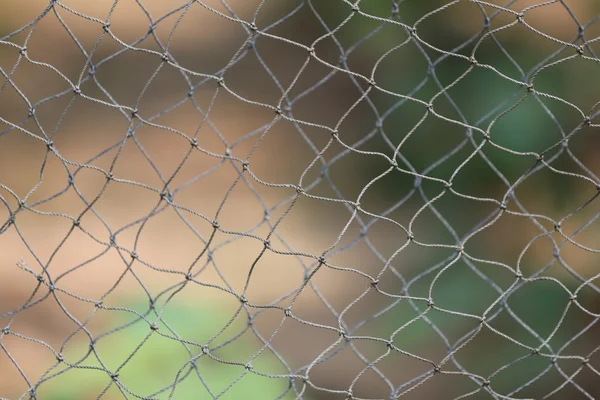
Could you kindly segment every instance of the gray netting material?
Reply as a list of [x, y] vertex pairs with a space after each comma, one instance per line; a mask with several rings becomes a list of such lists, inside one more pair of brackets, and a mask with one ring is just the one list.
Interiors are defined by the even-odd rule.
[[[277, 7], [270, 1], [240, 3], [221, 1], [166, 2], [169, 12], [153, 11], [150, 0], [104, 2], [103, 16], [85, 14], [83, 3], [51, 0], [34, 20], [0, 38], [3, 53], [1, 97], [16, 93], [11, 101], [27, 111], [0, 108], [0, 145], [7, 154], [25, 148], [38, 152], [26, 161], [38, 171], [33, 185], [15, 189], [6, 179], [24, 172], [1, 165], [0, 198], [4, 206], [0, 240], [17, 235], [28, 251], [0, 268], [13, 274], [0, 275], [0, 292], [26, 280], [19, 305], [0, 307], [0, 368], [7, 377], [10, 371], [21, 398], [53, 398], [44, 389], [75, 370], [95, 371], [103, 385], [88, 398], [186, 398], [179, 388], [191, 384], [200, 399], [226, 397], [243, 381], [254, 375], [281, 383], [278, 395], [264, 390], [228, 398], [469, 398], [596, 398], [600, 379], [597, 268], [582, 272], [576, 262], [567, 262], [562, 252], [569, 245], [592, 257], [600, 250], [577, 241], [600, 215], [593, 207], [600, 185], [595, 169], [579, 159], [569, 144], [583, 132], [597, 128], [595, 105], [587, 110], [536, 85], [538, 74], [572, 60], [598, 61], [589, 32], [600, 16], [576, 16], [570, 3], [559, 0], [521, 6], [518, 1], [447, 1], [411, 17], [402, 15], [406, 1], [331, 1], [330, 15], [318, 0], [293, 1]], [[549, 118], [560, 135], [539, 151], [519, 151], [502, 145], [491, 128], [529, 99], [540, 105], [537, 118]], [[189, 61], [205, 42], [189, 46], [181, 58], [176, 50], [179, 26], [203, 26], [201, 15], [220, 21], [224, 26], [211, 41], [235, 31], [244, 37], [222, 63], [208, 73], [204, 64]], [[552, 218], [519, 198], [518, 189], [544, 171], [578, 183], [577, 207]], [[183, 363], [161, 369], [171, 384], [155, 389], [134, 387], [126, 368], [156, 336], [176, 344], [186, 355]], [[225, 306], [221, 320], [197, 322], [212, 328], [204, 340], [179, 332], [164, 310], [182, 296], [211, 290]], [[502, 99], [475, 117], [455, 100], [451, 89], [481, 70], [511, 86]], [[144, 257], [144, 229], [170, 211], [167, 219], [183, 221], [183, 228], [160, 226], [159, 237], [194, 235], [191, 262], [178, 260], [175, 249], [162, 249], [166, 264]], [[454, 24], [462, 23], [456, 5], [468, 3], [477, 31], [467, 40], [448, 49], [437, 48], [423, 31], [429, 20], [454, 14]], [[550, 329], [543, 332], [520, 313], [527, 305], [510, 300], [536, 283], [558, 288]], [[539, 42], [552, 42], [553, 50], [529, 69], [521, 69], [499, 37], [512, 29], [525, 29]], [[475, 159], [495, 175], [504, 190], [486, 193], [460, 189], [454, 182]], [[51, 217], [68, 224], [58, 243], [43, 257], [24, 230]], [[378, 67], [404, 48], [425, 67], [396, 77], [410, 89], [400, 90], [378, 74]], [[84, 283], [86, 270], [112, 251], [120, 257], [103, 263], [119, 270], [97, 297], [84, 290], [94, 282], [66, 285], [71, 274]], [[569, 41], [546, 34], [528, 23], [528, 16], [549, 7], [570, 19]], [[372, 38], [391, 28], [394, 40], [367, 68], [352, 68], [352, 56]], [[144, 332], [118, 363], [105, 362], [107, 351], [101, 343], [134, 328]], [[101, 250], [94, 254], [75, 248], [84, 258], [70, 265], [54, 260], [72, 236], [88, 236]], [[59, 47], [71, 51], [64, 64], [46, 61], [45, 47], [32, 45], [47, 24], [56, 30]], [[117, 133], [110, 145], [78, 133], [61, 142], [61, 124], [70, 117], [81, 122], [79, 130], [105, 128]], [[433, 119], [460, 131], [461, 139], [448, 148], [443, 140], [419, 139], [422, 126]], [[125, 13], [124, 2], [144, 23], [145, 31], [134, 40], [120, 38], [115, 19]], [[303, 202], [332, 204], [337, 209], [310, 220], [310, 207], [291, 231], [279, 230]], [[19, 88], [36, 73], [18, 73], [29, 65], [49, 73], [64, 86], [40, 84], [38, 96]], [[47, 303], [58, 305], [49, 318], [40, 320], [38, 331], [19, 330], [19, 317]], [[536, 231], [509, 261], [497, 255], [526, 223]], [[458, 267], [473, 272], [486, 294], [445, 283]], [[527, 167], [508, 178], [489, 155], [490, 150], [516, 157]], [[153, 199], [152, 207], [126, 223], [103, 215], [121, 209], [133, 215], [137, 196]], [[381, 170], [342, 188], [356, 173], [354, 157], [386, 164]], [[477, 57], [483, 45], [497, 49], [515, 70], [510, 73]], [[228, 104], [227, 118], [240, 118], [243, 133], [232, 134], [210, 119]], [[387, 178], [410, 180], [409, 189], [386, 196], [372, 188]], [[336, 233], [312, 253], [294, 248], [294, 236], [322, 242], [321, 230]], [[312, 95], [341, 77], [355, 91], [341, 96]], [[167, 167], [144, 147], [145, 134], [153, 139], [176, 163]], [[144, 81], [131, 102], [111, 94], [141, 75]], [[111, 296], [121, 287], [146, 297], [138, 309]], [[289, 76], [281, 77], [274, 66], [280, 44], [297, 53], [294, 61], [280, 60]], [[218, 387], [207, 376], [216, 364], [234, 371], [226, 385]], [[148, 94], [163, 71], [170, 71], [169, 79], [174, 95]], [[234, 175], [206, 184], [183, 202], [183, 193], [227, 167]], [[343, 44], [342, 31], [357, 21], [366, 21], [358, 41]], [[527, 251], [543, 240], [549, 245], [536, 251], [544, 261], [533, 269], [523, 260]], [[251, 336], [250, 356], [227, 355], [224, 349]], [[579, 122], [564, 127], [550, 102], [569, 108]], [[254, 293], [266, 294], [269, 286], [286, 288], [265, 302], [249, 290], [257, 279], [267, 283]], [[258, 171], [286, 169], [287, 163], [297, 169], [278, 184]], [[439, 288], [480, 308], [468, 313], [438, 293]], [[463, 71], [450, 79], [437, 77], [448, 60], [463, 64]], [[137, 189], [119, 200], [100, 207], [112, 187]], [[30, 346], [43, 370], [30, 369], [31, 362], [15, 354], [20, 346]], [[258, 272], [268, 256], [283, 273], [272, 280]], [[388, 322], [388, 331], [375, 328], [378, 319], [401, 307], [408, 312]], [[411, 140], [421, 141], [425, 167], [414, 167], [418, 156], [405, 149]], [[128, 320], [107, 328], [92, 321], [111, 314], [125, 315]], [[63, 336], [45, 337], [57, 315], [66, 316]], [[79, 103], [114, 113], [96, 120], [75, 107]], [[152, 70], [124, 70], [110, 63], [127, 58]], [[469, 228], [453, 229], [453, 214], [470, 214]], [[195, 156], [214, 161], [209, 167], [184, 170]], [[470, 202], [443, 212], [438, 206], [449, 197]], [[267, 143], [284, 128], [291, 148]], [[77, 356], [68, 355], [68, 347], [82, 338], [88, 349]], [[416, 118], [387, 123], [403, 106]], [[92, 152], [83, 159], [66, 154], [79, 144]], [[250, 228], [231, 228], [240, 214], [254, 221]], [[131, 179], [125, 171], [153, 173], [153, 181]], [[343, 107], [333, 123], [317, 123], [319, 112], [334, 114]], [[309, 97], [323, 110], [305, 113], [301, 102]], [[254, 113], [271, 115], [256, 128], [247, 115]], [[39, 115], [44, 107], [54, 103], [52, 124]], [[278, 95], [265, 102], [260, 87], [275, 87]], [[161, 98], [160, 109], [144, 106], [145, 97]], [[512, 369], [521, 375], [501, 384], [499, 377]], [[80, 188], [93, 179], [103, 181], [94, 192]], [[452, 173], [440, 178], [434, 170], [451, 163]], [[141, 156], [119, 169], [133, 147]], [[219, 200], [210, 212], [201, 207], [208, 198]], [[573, 312], [588, 318], [579, 325], [568, 318]], [[492, 231], [507, 218], [513, 230]], [[308, 307], [299, 305], [308, 291], [315, 299]], [[432, 220], [440, 237], [423, 231]], [[234, 196], [241, 186], [250, 194], [241, 201]], [[375, 98], [380, 94], [392, 99], [384, 108]], [[384, 208], [370, 197], [392, 198]], [[338, 356], [349, 353], [353, 361], [333, 362]], [[230, 283], [225, 270], [234, 271], [238, 284]], [[266, 368], [256, 361], [267, 354], [271, 361]], [[301, 25], [295, 18], [301, 14], [314, 23]], [[320, 76], [307, 72], [315, 65], [326, 72]], [[247, 252], [243, 239], [261, 247]], [[240, 259], [219, 262], [222, 252]], [[247, 81], [253, 82], [252, 90], [235, 89]], [[147, 282], [171, 282], [158, 290]], [[328, 293], [341, 292], [339, 300], [328, 301]], [[109, 89], [104, 82], [112, 78], [122, 79]], [[491, 231], [487, 246], [476, 240]], [[480, 355], [465, 362], [463, 355], [470, 351]], [[250, 58], [256, 66], [235, 69]], [[328, 273], [334, 278], [319, 283], [319, 275]], [[376, 2], [385, 16], [368, 9]], [[75, 377], [67, 386], [87, 385]], [[417, 344], [417, 336], [427, 337], [430, 344]], [[491, 96], [482, 85], [481, 102]], [[181, 117], [193, 120], [186, 128], [180, 124]], [[517, 350], [504, 353], [498, 342]], [[165, 119], [185, 107], [177, 119]], [[313, 30], [296, 38], [294, 31]], [[405, 131], [400, 139], [389, 131]], [[109, 123], [127, 121], [117, 129]], [[234, 223], [223, 222], [230, 212]], [[71, 27], [79, 20], [84, 30]], [[417, 335], [402, 336], [413, 328]], [[423, 87], [434, 89], [425, 97]]]

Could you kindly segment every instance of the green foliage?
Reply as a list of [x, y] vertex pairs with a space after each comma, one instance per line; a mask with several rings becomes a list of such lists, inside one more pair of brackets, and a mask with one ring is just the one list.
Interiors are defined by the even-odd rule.
[[[96, 347], [102, 365], [92, 352], [83, 362], [78, 363], [89, 347], [88, 340], [81, 340], [70, 346], [65, 355], [66, 362], [79, 364], [79, 368], [71, 369], [41, 386], [39, 391], [48, 400], [77, 400], [97, 397], [103, 389], [112, 382], [103, 366], [110, 371], [118, 371], [118, 380], [131, 392], [156, 399], [210, 399], [227, 389], [220, 399], [253, 399], [276, 398], [290, 388], [288, 379], [267, 378], [248, 371], [243, 366], [261, 347], [252, 333], [248, 332], [231, 343], [210, 353], [219, 359], [236, 362], [243, 365], [228, 365], [202, 354], [200, 346], [188, 345], [191, 355], [180, 340], [163, 337], [174, 335], [162, 321], [158, 323], [158, 331], [153, 332], [146, 321], [141, 320], [127, 328], [98, 340]], [[225, 310], [204, 305], [186, 306], [167, 306], [161, 318], [183, 339], [203, 344], [228, 322], [231, 317]], [[266, 354], [267, 350], [251, 362], [253, 370], [269, 374], [287, 373], [273, 357]], [[223, 342], [243, 330], [242, 321], [237, 319], [216, 341], [211, 342], [211, 347]], [[104, 398], [110, 399], [124, 398], [113, 382]], [[123, 313], [124, 318], [115, 319], [112, 323], [118, 326], [132, 320], [130, 313]], [[197, 365], [202, 381], [191, 367], [189, 360], [198, 355]], [[160, 393], [156, 392], [184, 378], [176, 387], [171, 398], [171, 388]], [[241, 375], [245, 375], [229, 388], [230, 384], [238, 379]], [[288, 393], [283, 399], [296, 397]], [[131, 309], [143, 309], [130, 304]], [[130, 358], [135, 348], [136, 353]]]

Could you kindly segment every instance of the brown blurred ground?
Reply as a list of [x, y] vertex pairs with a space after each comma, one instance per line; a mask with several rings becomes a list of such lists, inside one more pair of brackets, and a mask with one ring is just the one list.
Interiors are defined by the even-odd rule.
[[[53, 279], [106, 249], [76, 228], [57, 252], [53, 254], [73, 226], [68, 219], [26, 211], [18, 213], [15, 226], [3, 233], [0, 243], [0, 312], [16, 309], [26, 301], [36, 284], [35, 277], [17, 268], [19, 259], [37, 273], [43, 272], [26, 246], [44, 263], [52, 257], [47, 272]], [[138, 262], [132, 268], [138, 278], [153, 295], [183, 280], [183, 275], [204, 246], [172, 209], [165, 211], [145, 226], [135, 251], [147, 265], [181, 274], [159, 272]], [[55, 134], [54, 143], [63, 158], [82, 164], [100, 151], [123, 139], [129, 122], [117, 111], [84, 99], [75, 99]], [[177, 30], [169, 51], [189, 62], [191, 69], [210, 71], [225, 64], [246, 37], [240, 27], [196, 6]], [[301, 200], [278, 230], [295, 251], [318, 255], [334, 242], [349, 214], [342, 207]], [[291, 124], [280, 123], [273, 128], [251, 161], [251, 170], [265, 181], [294, 184], [313, 157], [303, 139], [290, 130]], [[222, 162], [222, 166], [176, 195], [176, 203], [212, 218], [238, 174], [231, 163], [194, 151], [173, 182], [173, 188]], [[15, 130], [3, 136], [0, 151], [0, 182], [22, 199], [37, 183], [46, 151], [45, 144]], [[38, 24], [27, 47], [32, 60], [49, 63], [75, 81], [86, 62], [54, 15], [49, 15]], [[290, 258], [269, 253], [260, 260], [246, 296], [252, 304], [265, 305], [299, 287], [305, 275], [301, 265]], [[129, 184], [110, 183], [93, 207], [113, 231], [148, 214], [158, 203], [159, 196]], [[121, 104], [130, 105], [161, 61], [155, 57], [130, 53], [99, 68], [98, 79]], [[95, 301], [109, 290], [125, 270], [127, 255], [114, 249], [57, 282], [59, 289]], [[51, 296], [30, 309], [20, 312], [10, 327], [13, 331], [41, 340], [56, 348], [77, 326], [67, 318]], [[222, 90], [210, 112], [210, 120], [230, 144], [274, 118], [272, 111], [246, 105]], [[166, 177], [175, 170], [189, 149], [189, 143], [172, 132], [141, 126], [136, 134], [151, 160]], [[241, 293], [250, 267], [264, 245], [254, 239], [242, 238], [214, 253], [215, 263], [234, 291]], [[249, 230], [264, 218], [264, 209], [242, 180], [228, 198], [219, 219], [222, 229], [236, 232]], [[176, 69], [166, 66], [161, 71], [138, 107], [142, 119], [176, 103], [188, 92]], [[12, 80], [32, 103], [69, 87], [49, 70], [22, 60]], [[114, 177], [160, 187], [162, 183], [137, 146], [130, 140], [123, 148], [114, 169]], [[279, 96], [256, 63], [249, 62], [230, 74], [232, 89], [274, 104]], [[339, 309], [364, 289], [365, 283], [352, 284], [353, 275], [323, 270], [313, 280], [322, 293]], [[119, 3], [109, 24], [115, 35], [129, 44], [148, 30], [149, 21], [133, 1]], [[53, 361], [53, 355], [33, 343], [4, 339], [13, 357], [28, 376], [39, 376]], [[27, 202], [31, 204], [65, 188], [68, 177], [62, 162], [51, 153], [45, 166], [43, 181]], [[192, 135], [203, 118], [188, 104], [155, 122]], [[84, 47], [89, 49], [101, 32], [101, 26], [60, 10], [60, 14]], [[0, 395], [12, 398], [26, 388], [11, 360], [0, 356]], [[72, 189], [58, 198], [35, 208], [39, 211], [77, 216], [86, 206]], [[44, 1], [33, 1], [26, 8], [14, 1], [2, 6], [11, 17], [9, 25], [16, 28], [35, 18], [48, 3]], [[101, 172], [84, 169], [77, 174], [74, 185], [89, 202], [97, 195], [107, 180]], [[2, 117], [15, 124], [26, 115], [28, 107], [9, 85], [0, 98]], [[72, 98], [72, 95], [38, 106], [35, 115], [49, 133]], [[193, 301], [221, 303], [221, 307], [235, 307], [228, 294], [198, 286], [184, 290], [181, 295]], [[145, 294], [130, 272], [104, 302], [117, 307], [121, 298]], [[325, 312], [311, 290], [304, 292], [294, 310], [312, 320]], [[64, 3], [83, 14], [104, 20], [111, 3], [79, 1]], [[198, 134], [199, 146], [222, 155], [226, 148], [206, 122]], [[293, 189], [270, 189], [254, 182], [259, 196], [269, 208], [294, 194]], [[87, 212], [80, 226], [108, 244], [110, 235], [100, 219]], [[333, 124], [347, 105], [321, 99], [328, 111], [312, 106], [314, 116]], [[73, 316], [84, 320], [91, 311], [89, 306], [60, 292], [58, 297]], [[173, 2], [149, 1], [144, 3], [153, 15], [162, 15], [174, 8]], [[19, 52], [5, 45], [0, 59], [3, 70], [10, 71]], [[211, 264], [197, 279], [205, 284], [225, 285]], [[122, 47], [106, 37], [94, 55], [99, 60]], [[210, 83], [196, 91], [197, 102], [206, 107], [217, 86]], [[280, 54], [279, 67], [289, 68], [288, 77], [298, 67], [299, 55], [292, 51], [288, 58]], [[258, 1], [228, 2], [246, 20]], [[209, 238], [212, 228], [207, 220], [186, 216], [202, 235]], [[132, 250], [136, 228], [117, 236], [119, 246]], [[258, 136], [235, 147], [230, 155], [244, 159]], [[329, 339], [311, 335], [303, 345], [324, 349]], [[91, 164], [106, 171], [116, 153], [116, 149]], [[300, 360], [313, 353], [300, 346], [287, 348]], [[302, 335], [291, 331], [286, 334], [288, 343], [303, 343]], [[81, 92], [103, 97], [92, 85], [84, 84]], [[91, 327], [103, 332], [102, 314], [92, 320]], [[14, 211], [16, 202], [6, 190], [1, 193]], [[211, 247], [232, 237], [218, 233]], [[353, 258], [351, 252], [336, 259], [340, 264]], [[164, 37], [168, 31], [163, 22], [156, 31]], [[278, 240], [273, 240], [273, 248], [288, 251]], [[264, 226], [253, 234], [264, 237], [268, 231]], [[42, 286], [35, 298], [47, 294], [47, 287]], [[195, 271], [206, 263], [206, 254], [198, 263]], [[33, 123], [23, 126], [39, 134]], [[7, 209], [1, 210], [2, 220], [8, 219]], [[282, 210], [270, 217], [275, 223]], [[267, 316], [267, 323], [281, 319]], [[360, 262], [369, 262], [364, 254]], [[267, 49], [266, 56], [275, 56]], [[328, 92], [334, 98], [340, 94]]]

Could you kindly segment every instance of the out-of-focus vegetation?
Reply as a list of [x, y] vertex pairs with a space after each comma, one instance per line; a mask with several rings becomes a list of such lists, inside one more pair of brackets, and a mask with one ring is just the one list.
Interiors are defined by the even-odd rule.
[[[289, 380], [264, 377], [246, 370], [245, 365], [251, 360], [252, 369], [260, 373], [274, 374], [287, 372], [281, 368], [268, 349], [262, 349], [261, 355], [255, 357], [262, 347], [252, 333], [243, 334], [229, 345], [222, 343], [228, 332], [234, 332], [229, 339], [233, 339], [245, 328], [238, 318], [215, 343], [213, 337], [220, 328], [228, 325], [228, 311], [216, 306], [181, 304], [169, 304], [160, 314], [160, 321], [154, 325], [147, 322], [157, 318], [155, 313], [142, 313], [148, 306], [123, 300], [118, 304], [131, 310], [138, 310], [146, 321], [128, 311], [122, 311], [120, 317], [107, 322], [109, 326], [126, 328], [96, 340], [94, 354], [85, 358], [90, 351], [89, 340], [81, 333], [69, 344], [63, 356], [65, 364], [59, 364], [50, 374], [51, 378], [38, 389], [38, 394], [44, 398], [55, 400], [80, 400], [95, 397], [106, 389], [107, 398], [117, 398], [123, 390], [106, 375], [105, 368], [114, 372], [117, 379], [125, 383], [127, 389], [137, 394], [156, 399], [178, 398], [185, 399], [211, 399], [218, 395], [225, 399], [236, 399], [293, 398]], [[73, 385], [76, 381], [85, 382], [85, 385]], [[202, 353], [202, 346], [212, 350]], [[233, 363], [225, 364], [212, 358]]]

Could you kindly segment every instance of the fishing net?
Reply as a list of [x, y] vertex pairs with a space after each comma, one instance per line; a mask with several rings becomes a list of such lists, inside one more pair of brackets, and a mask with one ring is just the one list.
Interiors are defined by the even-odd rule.
[[593, 1], [426, 1], [108, 0], [9, 0], [0, 4], [0, 397], [11, 399], [203, 399], [590, 398], [600, 397], [600, 310], [598, 257], [600, 172], [597, 129], [600, 8]]

